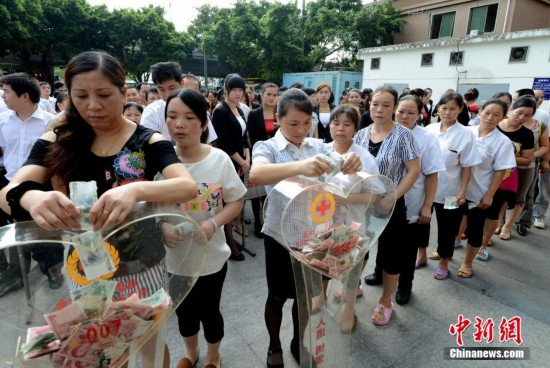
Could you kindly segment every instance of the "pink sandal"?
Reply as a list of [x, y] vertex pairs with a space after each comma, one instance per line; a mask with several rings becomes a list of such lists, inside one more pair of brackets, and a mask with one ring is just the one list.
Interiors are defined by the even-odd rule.
[[372, 322], [376, 325], [383, 326], [388, 324], [390, 320], [393, 310], [393, 302], [391, 302], [391, 307], [389, 308], [385, 307], [384, 305], [380, 304], [377, 305], [374, 311], [374, 313], [379, 313], [383, 314], [384, 318], [384, 319], [380, 321], [374, 320], [371, 316]]

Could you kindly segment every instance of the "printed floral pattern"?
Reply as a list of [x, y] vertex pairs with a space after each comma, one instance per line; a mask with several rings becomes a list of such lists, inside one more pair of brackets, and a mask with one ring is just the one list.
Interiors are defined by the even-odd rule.
[[212, 211], [217, 208], [222, 206], [222, 187], [221, 183], [197, 183], [198, 195], [193, 199], [181, 205], [184, 212], [203, 212]]
[[145, 156], [143, 151], [139, 149], [139, 152], [133, 152], [126, 148], [118, 153], [113, 165], [117, 181], [121, 185], [129, 182], [146, 180], [144, 178], [146, 165]]

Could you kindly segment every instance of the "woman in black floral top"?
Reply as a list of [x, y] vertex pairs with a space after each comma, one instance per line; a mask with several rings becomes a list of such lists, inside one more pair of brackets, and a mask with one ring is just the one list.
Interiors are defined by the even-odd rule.
[[[176, 155], [172, 144], [161, 135], [123, 118], [122, 112], [126, 91], [124, 71], [118, 61], [106, 53], [90, 51], [75, 55], [66, 66], [65, 81], [71, 98], [65, 119], [51, 132], [46, 133], [35, 144], [29, 158], [0, 196], [0, 206], [19, 220], [33, 219], [38, 225], [47, 230], [80, 228], [78, 220], [81, 215], [75, 204], [68, 197], [68, 186], [71, 181], [96, 181], [98, 186], [98, 199], [90, 210], [89, 219], [95, 231], [108, 229], [122, 222], [133, 209], [136, 203], [142, 201], [172, 203], [176, 204], [188, 201], [197, 194], [194, 181]], [[163, 265], [165, 251], [159, 236], [158, 243], [147, 247], [139, 247], [140, 239], [128, 239], [120, 254], [122, 263], [127, 256], [137, 257], [142, 265], [135, 272]], [[154, 356], [143, 351], [144, 366], [153, 367]], [[45, 191], [43, 184], [51, 179], [55, 191]], [[161, 172], [166, 181], [152, 181], [156, 173]], [[149, 231], [146, 226], [142, 231]]]

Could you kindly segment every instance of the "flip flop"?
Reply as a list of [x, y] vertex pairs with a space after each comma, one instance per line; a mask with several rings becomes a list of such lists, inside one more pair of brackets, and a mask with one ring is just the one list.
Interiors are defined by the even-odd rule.
[[427, 260], [423, 260], [425, 261], [419, 262], [417, 261], [415, 264], [415, 269], [417, 269], [427, 266]]
[[428, 255], [428, 259], [433, 260], [441, 260], [441, 256], [436, 252], [433, 252]]
[[462, 241], [455, 241], [454, 243], [454, 247], [455, 249], [460, 248], [464, 247], [463, 246]]
[[477, 256], [476, 254], [475, 258], [482, 261], [487, 261], [489, 257], [489, 253], [488, 249], [482, 249], [484, 250], [479, 250]]
[[458, 271], [457, 272], [457, 276], [461, 277], [462, 278], [471, 278], [473, 275], [473, 269], [465, 266], [461, 265]]
[[372, 323], [379, 326], [383, 326], [388, 324], [390, 320], [392, 312], [393, 312], [393, 302], [391, 302], [391, 306], [392, 307], [388, 308], [381, 304], [378, 304], [375, 309], [373, 313], [378, 313], [376, 312], [383, 314], [384, 318], [384, 319], [380, 321], [374, 320], [371, 316]]
[[437, 280], [443, 280], [447, 278], [448, 278], [449, 274], [448, 269], [447, 271], [437, 267], [434, 273], [434, 278]]

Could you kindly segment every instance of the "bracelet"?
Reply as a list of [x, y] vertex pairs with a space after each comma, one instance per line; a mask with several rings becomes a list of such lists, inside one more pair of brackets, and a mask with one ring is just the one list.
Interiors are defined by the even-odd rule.
[[218, 230], [219, 228], [217, 223], [213, 217], [211, 218], [209, 218], [208, 221], [209, 221], [213, 224], [214, 228], [214, 232]]
[[27, 191], [34, 190], [39, 190], [44, 191], [44, 185], [37, 182], [31, 181], [25, 181], [12, 188], [8, 191], [6, 195], [6, 199], [11, 209], [11, 214], [14, 219], [18, 221], [23, 221], [32, 220], [31, 214], [20, 205], [20, 201], [22, 197]]
[[162, 230], [162, 226], [164, 223], [168, 223], [168, 221], [162, 219], [158, 221], [156, 225], [159, 230]]

